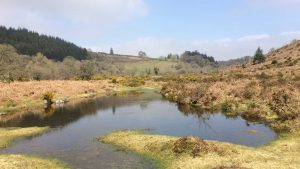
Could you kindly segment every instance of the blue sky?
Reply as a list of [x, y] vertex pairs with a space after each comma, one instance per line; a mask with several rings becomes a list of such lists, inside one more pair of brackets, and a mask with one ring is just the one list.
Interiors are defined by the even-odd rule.
[[300, 38], [300, 10], [296, 8], [300, 6], [300, 0], [228, 0], [224, 1], [216, 0], [187, 0], [183, 1], [161, 0], [67, 0], [28, 0], [24, 1], [14, 0], [0, 0], [0, 25], [16, 27], [25, 27], [43, 33], [58, 36], [82, 46], [98, 51], [104, 51], [108, 52], [110, 47], [113, 47], [116, 53], [131, 54], [137, 54], [139, 50], [145, 51], [149, 56], [156, 57], [170, 53], [181, 53], [187, 50], [196, 50], [213, 56], [219, 60], [225, 60], [240, 57], [247, 55], [252, 55], [255, 49], [260, 46], [266, 51], [273, 47], [279, 47], [289, 42], [294, 39]]

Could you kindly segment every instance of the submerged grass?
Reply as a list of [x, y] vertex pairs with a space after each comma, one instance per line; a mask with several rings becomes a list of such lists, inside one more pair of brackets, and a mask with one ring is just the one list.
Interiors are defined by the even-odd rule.
[[[43, 158], [26, 155], [8, 154], [0, 154], [0, 168], [3, 169], [33, 169], [31, 168], [40, 169], [60, 169], [69, 168], [67, 165], [57, 160]], [[40, 134], [48, 130], [48, 127], [31, 127], [29, 128], [0, 128], [0, 148], [4, 148], [8, 146], [14, 141], [23, 137], [28, 137]]]
[[[292, 133], [279, 135], [278, 139], [272, 142], [267, 145], [255, 148], [215, 141], [201, 141], [188, 137], [187, 142], [181, 141], [186, 139], [168, 136], [154, 135], [145, 134], [140, 131], [123, 130], [115, 132], [100, 138], [99, 140], [105, 143], [113, 144], [148, 156], [159, 161], [164, 168], [194, 168], [263, 168], [300, 168], [300, 131]], [[186, 150], [181, 153], [174, 151], [174, 147], [178, 145], [178, 141], [184, 148]], [[195, 148], [200, 151], [199, 155], [191, 155], [191, 154]]]

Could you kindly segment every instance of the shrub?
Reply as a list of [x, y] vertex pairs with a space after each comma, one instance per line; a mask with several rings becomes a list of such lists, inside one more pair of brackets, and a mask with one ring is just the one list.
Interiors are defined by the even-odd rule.
[[277, 64], [279, 62], [276, 60], [272, 60], [272, 63], [270, 64]]
[[154, 67], [154, 71], [155, 75], [158, 75], [159, 73], [159, 68], [158, 67]]
[[144, 85], [145, 85], [145, 81], [141, 78], [137, 77], [133, 77], [131, 78], [125, 79], [122, 83], [123, 85], [131, 87], [138, 87]]
[[269, 104], [272, 111], [274, 111], [278, 116], [281, 120], [291, 120], [296, 119], [299, 115], [300, 108], [298, 107], [297, 102], [293, 96], [294, 95], [290, 92], [284, 89], [272, 94], [272, 99]]
[[254, 98], [254, 96], [258, 95], [259, 91], [257, 90], [260, 90], [256, 87], [257, 85], [257, 83], [255, 82], [250, 82], [250, 83], [246, 85], [242, 93], [243, 97], [243, 98], [247, 99], [251, 100], [250, 99]]
[[239, 103], [237, 101], [233, 100], [226, 100], [221, 104], [221, 108], [222, 112], [224, 112], [226, 114], [237, 114], [238, 112], [239, 107]]
[[117, 79], [113, 78], [112, 81], [112, 83], [116, 84], [117, 83]]
[[260, 47], [256, 50], [253, 60], [253, 64], [259, 64], [264, 62], [265, 61], [265, 57], [261, 48]]
[[42, 99], [46, 101], [48, 105], [49, 104], [52, 104], [53, 103], [54, 93], [49, 91], [45, 93], [44, 93], [42, 97]]
[[208, 143], [201, 139], [197, 137], [182, 137], [175, 141], [173, 145], [172, 151], [177, 154], [188, 154], [194, 157], [201, 156], [201, 154], [205, 154], [210, 152], [214, 152], [220, 155], [221, 155], [225, 152], [224, 151], [223, 149], [216, 146]]
[[270, 116], [270, 111], [267, 105], [263, 102], [257, 100], [253, 100], [247, 104], [247, 110], [242, 113], [242, 117], [250, 121], [256, 121], [265, 120], [269, 118]]

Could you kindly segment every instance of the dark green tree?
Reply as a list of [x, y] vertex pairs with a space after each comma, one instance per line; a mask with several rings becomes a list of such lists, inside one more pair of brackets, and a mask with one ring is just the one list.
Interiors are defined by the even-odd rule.
[[263, 53], [263, 51], [259, 46], [255, 53], [253, 60], [253, 64], [259, 64], [264, 62], [265, 61], [265, 57]]
[[138, 56], [142, 57], [146, 57], [148, 55], [143, 51], [139, 51], [138, 54]]
[[7, 28], [0, 25], [0, 44], [9, 44], [13, 46], [19, 54], [34, 56], [39, 52], [46, 56], [47, 58], [52, 60], [61, 61], [67, 56], [72, 56], [78, 60], [82, 60], [86, 59], [87, 55], [87, 49], [79, 47], [72, 43], [66, 41], [57, 37], [42, 35], [35, 32], [24, 29], [20, 29]]

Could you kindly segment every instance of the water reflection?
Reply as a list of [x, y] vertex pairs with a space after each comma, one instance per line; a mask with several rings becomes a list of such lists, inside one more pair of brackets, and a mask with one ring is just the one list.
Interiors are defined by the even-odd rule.
[[131, 95], [115, 96], [93, 99], [79, 103], [68, 104], [62, 107], [50, 108], [46, 112], [40, 113], [30, 112], [21, 116], [3, 117], [7, 119], [0, 119], [0, 125], [3, 127], [20, 127], [43, 126], [49, 126], [53, 128], [58, 128], [39, 136], [24, 140], [4, 150], [7, 153], [12, 153], [31, 154], [58, 158], [70, 164], [76, 168], [124, 168], [124, 166], [129, 166], [126, 168], [153, 168], [150, 162], [130, 153], [116, 152], [109, 146], [97, 142], [95, 138], [116, 130], [127, 129], [152, 129], [146, 132], [158, 134], [177, 136], [187, 136], [192, 135], [200, 137], [204, 139], [217, 140], [251, 146], [256, 146], [267, 143], [275, 138], [276, 134], [265, 125], [248, 122], [240, 117], [229, 118], [218, 112], [208, 112], [193, 107], [178, 105], [162, 99], [160, 95], [156, 93], [142, 93]]
[[14, 116], [13, 118], [5, 117], [6, 116], [0, 117], [0, 127], [29, 127], [36, 126], [41, 127], [48, 126], [53, 128], [58, 127], [62, 127], [67, 125], [70, 123], [76, 122], [77, 120], [86, 116], [91, 116], [95, 115], [98, 111], [105, 110], [111, 108], [114, 115], [118, 106], [119, 107], [134, 105], [139, 100], [144, 100], [140, 105], [142, 109], [147, 108], [147, 102], [158, 99], [157, 97], [149, 98], [141, 97], [139, 92], [139, 94], [133, 93], [135, 94], [129, 94], [126, 96], [118, 96], [104, 97], [87, 100], [83, 101], [79, 103], [69, 103], [63, 106], [49, 106], [42, 112], [29, 112], [25, 113], [21, 116]]

